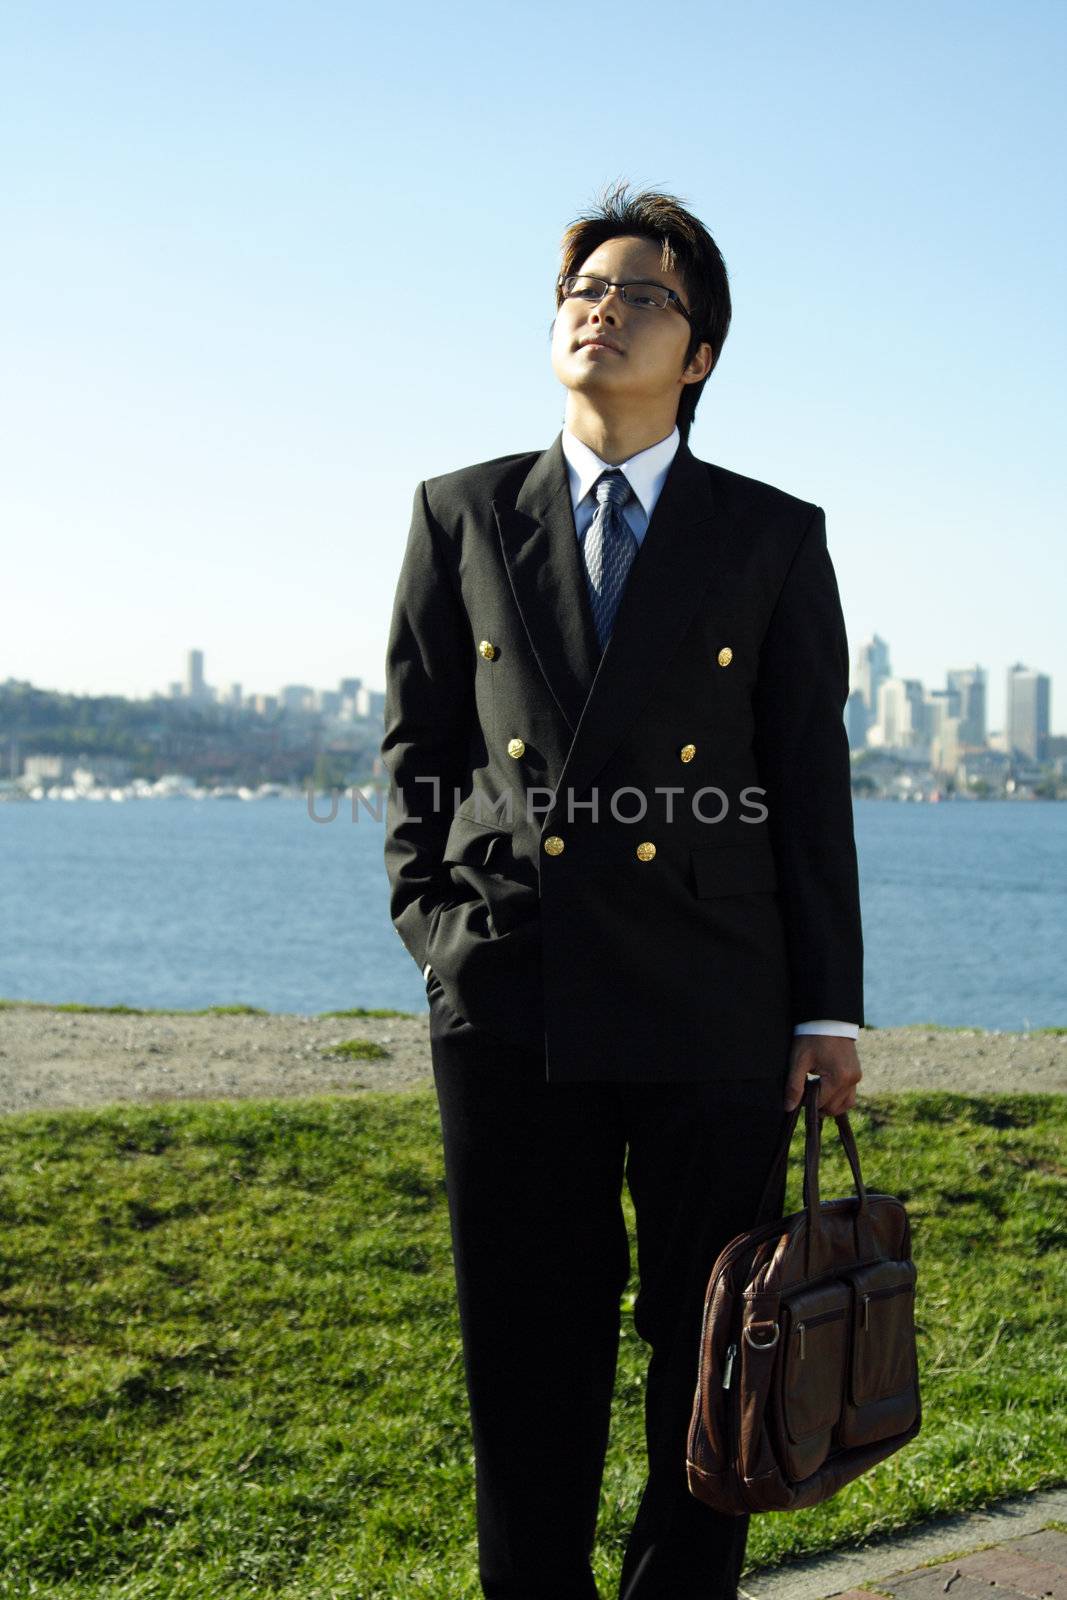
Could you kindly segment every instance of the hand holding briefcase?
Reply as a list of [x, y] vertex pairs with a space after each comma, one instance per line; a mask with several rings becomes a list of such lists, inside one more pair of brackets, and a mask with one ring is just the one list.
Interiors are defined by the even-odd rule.
[[[820, 1502], [913, 1439], [922, 1425], [914, 1325], [915, 1267], [911, 1259], [910, 1224], [903, 1202], [893, 1196], [866, 1190], [847, 1113], [834, 1119], [854, 1177], [855, 1194], [820, 1202], [819, 1165], [822, 1118], [817, 1106], [821, 1079], [809, 1073], [801, 1103], [791, 1112], [762, 1196], [755, 1228], [734, 1238], [717, 1256], [706, 1293], [697, 1382], [687, 1447], [687, 1473], [690, 1492], [716, 1510], [730, 1514], [799, 1509]], [[805, 1112], [804, 1206], [789, 1216], [766, 1220], [787, 1164], [792, 1137], [801, 1109]]]

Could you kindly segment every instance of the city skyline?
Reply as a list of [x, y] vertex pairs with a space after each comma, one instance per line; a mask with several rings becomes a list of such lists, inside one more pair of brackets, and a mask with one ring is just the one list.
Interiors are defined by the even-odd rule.
[[[914, 701], [922, 739], [928, 742], [932, 709], [959, 718], [958, 738], [963, 745], [984, 745], [991, 738], [999, 742], [1011, 739], [1013, 719], [1010, 689], [1003, 697], [1000, 723], [990, 716], [990, 669], [978, 661], [967, 667], [939, 667], [945, 686], [929, 685], [924, 679], [893, 671], [889, 642], [877, 632], [850, 653], [850, 694], [844, 713], [852, 748], [881, 748], [879, 737], [870, 745], [869, 726], [883, 726], [887, 718], [881, 709], [884, 684], [900, 686], [903, 696], [894, 716], [903, 715], [903, 701]], [[275, 690], [246, 688], [245, 681], [221, 675], [216, 683], [206, 678], [207, 653], [201, 647], [186, 647], [184, 676], [148, 690], [148, 695], [123, 695], [121, 691], [108, 691], [132, 700], [157, 696], [268, 711], [279, 707], [381, 717], [384, 707], [384, 690], [374, 688], [361, 677], [350, 674], [334, 678], [335, 687], [295, 680], [277, 683]], [[1005, 683], [1025, 679], [1026, 707], [1015, 709], [1015, 720], [1030, 718], [1046, 739], [1060, 737], [1050, 713], [1052, 675], [1018, 661], [1007, 665]], [[852, 720], [855, 695], [862, 696], [866, 714], [863, 728], [855, 731]], [[72, 694], [87, 693], [64, 685], [33, 684], [37, 688]], [[887, 728], [891, 739], [898, 733], [894, 722]], [[17, 675], [8, 673], [8, 681], [17, 681]], [[884, 748], [901, 748], [890, 741]]]
[[280, 708], [296, 710], [312, 710], [357, 717], [363, 716], [380, 718], [384, 709], [384, 691], [371, 688], [360, 677], [348, 676], [335, 680], [338, 687], [328, 689], [321, 686], [292, 682], [281, 684], [275, 692], [247, 689], [241, 680], [228, 679], [221, 684], [208, 683], [205, 676], [205, 651], [193, 646], [186, 651], [186, 667], [183, 679], [170, 681], [165, 692], [167, 698], [237, 708], [249, 708], [264, 712]]
[[988, 712], [989, 671], [982, 664], [944, 669], [944, 686], [928, 686], [921, 680], [893, 672], [889, 643], [876, 633], [858, 648], [850, 665], [850, 694], [844, 711], [850, 750], [901, 752], [930, 756], [938, 770], [954, 770], [967, 752], [989, 751], [1042, 764], [1050, 758], [1050, 741], [1056, 737], [1050, 724], [1051, 676], [1017, 661], [1008, 668], [1005, 684], [1004, 727], [991, 727]]

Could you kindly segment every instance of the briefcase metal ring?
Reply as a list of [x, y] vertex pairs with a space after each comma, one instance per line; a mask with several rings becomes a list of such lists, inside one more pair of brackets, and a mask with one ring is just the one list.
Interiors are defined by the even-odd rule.
[[[779, 1337], [779, 1328], [777, 1322], [769, 1323], [765, 1321], [745, 1322], [742, 1331], [743, 1337], [754, 1350], [769, 1350], [775, 1346]], [[765, 1341], [760, 1341], [754, 1338], [751, 1331], [753, 1327], [760, 1328], [773, 1327], [773, 1337]]]

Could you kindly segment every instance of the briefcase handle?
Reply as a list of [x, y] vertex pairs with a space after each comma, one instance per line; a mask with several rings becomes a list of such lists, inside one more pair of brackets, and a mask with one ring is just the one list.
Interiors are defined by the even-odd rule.
[[[785, 1173], [795, 1128], [802, 1108], [805, 1114], [805, 1143], [803, 1201], [807, 1214], [806, 1262], [810, 1268], [820, 1253], [819, 1246], [822, 1238], [819, 1183], [822, 1119], [818, 1108], [821, 1080], [820, 1075], [808, 1073], [806, 1077], [804, 1093], [797, 1105], [788, 1114], [778, 1150], [764, 1187], [754, 1226], [771, 1221], [777, 1208], [775, 1198]], [[873, 1244], [867, 1195], [861, 1172], [858, 1150], [847, 1113], [841, 1113], [833, 1117], [852, 1172], [857, 1197], [856, 1218], [857, 1246], [862, 1254], [873, 1254]]]

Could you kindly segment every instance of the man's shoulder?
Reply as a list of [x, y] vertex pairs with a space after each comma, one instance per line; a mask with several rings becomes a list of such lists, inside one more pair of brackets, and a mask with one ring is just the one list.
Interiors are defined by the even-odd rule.
[[504, 493], [510, 485], [522, 481], [533, 464], [543, 453], [543, 448], [504, 455], [477, 462], [425, 479], [426, 491], [435, 504], [444, 506], [473, 500], [486, 505], [495, 497]]
[[756, 510], [762, 514], [773, 513], [791, 522], [799, 520], [806, 525], [815, 511], [820, 509], [817, 503], [810, 501], [763, 480], [731, 470], [716, 463], [700, 460], [699, 464], [707, 470], [719, 494], [737, 512]]

